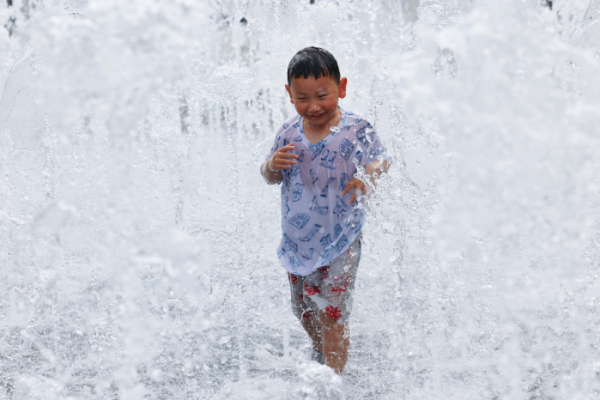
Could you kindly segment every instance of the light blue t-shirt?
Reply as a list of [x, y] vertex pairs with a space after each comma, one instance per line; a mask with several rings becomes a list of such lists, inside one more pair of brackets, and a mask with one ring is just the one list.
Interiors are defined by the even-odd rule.
[[342, 197], [341, 193], [357, 171], [357, 165], [366, 166], [378, 158], [389, 159], [385, 149], [371, 124], [360, 116], [340, 108], [342, 117], [338, 126], [332, 130], [331, 134], [316, 144], [312, 144], [306, 139], [303, 129], [303, 118], [298, 115], [286, 121], [276, 134], [276, 139], [267, 159], [271, 157], [276, 150], [291, 143], [295, 143], [292, 153], [300, 155], [292, 169], [282, 170], [283, 177], [281, 191], [282, 223], [283, 236], [277, 252], [279, 258], [287, 271], [297, 275], [307, 275], [322, 266], [328, 265], [352, 244], [363, 227], [363, 211], [356, 208], [357, 202], [353, 205], [349, 205], [354, 189]]

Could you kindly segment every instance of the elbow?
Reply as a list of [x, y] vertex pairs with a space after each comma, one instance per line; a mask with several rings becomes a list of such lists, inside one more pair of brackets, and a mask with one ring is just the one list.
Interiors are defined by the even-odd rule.
[[390, 160], [383, 160], [382, 163], [382, 171], [386, 173], [387, 173], [392, 164], [392, 161]]
[[269, 173], [270, 172], [266, 170], [266, 167], [264, 163], [261, 167], [261, 174], [266, 183], [270, 185], [278, 184], [282, 180], [282, 176], [281, 174], [277, 174]]
[[270, 180], [266, 177], [262, 177], [264, 178], [266, 183], [269, 185], [274, 185], [279, 183], [281, 181], [279, 180]]

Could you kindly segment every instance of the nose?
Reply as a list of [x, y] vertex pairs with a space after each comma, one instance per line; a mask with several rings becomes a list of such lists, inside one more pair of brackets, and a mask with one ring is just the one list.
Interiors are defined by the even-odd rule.
[[319, 110], [319, 107], [317, 103], [316, 102], [312, 102], [309, 106], [309, 111], [314, 112]]

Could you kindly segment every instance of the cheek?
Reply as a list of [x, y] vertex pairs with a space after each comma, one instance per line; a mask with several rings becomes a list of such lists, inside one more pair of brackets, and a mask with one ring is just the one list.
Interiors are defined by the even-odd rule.
[[304, 103], [299, 103], [301, 104], [296, 104], [296, 108], [298, 112], [306, 112], [307, 107], [306, 106]]
[[335, 101], [331, 100], [332, 101], [328, 101], [325, 107], [327, 108], [327, 110], [331, 112], [336, 110], [337, 108], [337, 103]]
[[306, 116], [307, 112], [307, 108], [305, 105], [301, 104], [295, 104], [296, 111], [297, 111], [299, 115], [304, 116]]

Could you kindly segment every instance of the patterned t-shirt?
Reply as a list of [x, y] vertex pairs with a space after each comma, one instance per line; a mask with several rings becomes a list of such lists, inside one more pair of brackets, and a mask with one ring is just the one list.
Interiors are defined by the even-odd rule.
[[288, 272], [298, 275], [307, 275], [322, 266], [328, 265], [352, 244], [362, 228], [364, 216], [362, 210], [356, 208], [357, 202], [349, 206], [354, 189], [342, 197], [341, 193], [357, 171], [357, 164], [364, 167], [378, 158], [389, 159], [386, 151], [371, 124], [360, 116], [340, 108], [342, 117], [338, 126], [327, 137], [315, 144], [311, 144], [304, 135], [303, 126], [303, 118], [298, 115], [286, 121], [277, 133], [275, 142], [266, 160], [271, 157], [276, 150], [294, 142], [294, 150], [290, 153], [299, 154], [297, 162], [292, 169], [282, 170], [283, 177], [281, 191], [282, 223], [283, 236], [277, 252], [279, 258]]

